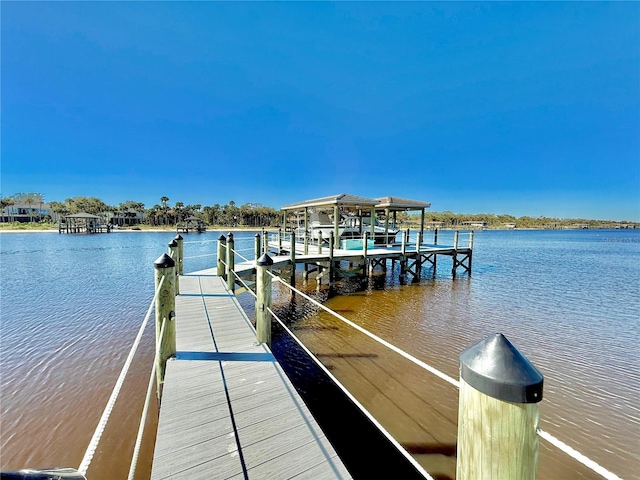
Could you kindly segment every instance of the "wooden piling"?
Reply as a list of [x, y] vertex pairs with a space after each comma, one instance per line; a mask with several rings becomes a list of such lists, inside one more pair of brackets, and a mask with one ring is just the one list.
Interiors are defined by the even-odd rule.
[[278, 246], [278, 255], [281, 255], [282, 249], [282, 230], [280, 227], [278, 230], [278, 236], [277, 240]]
[[322, 241], [323, 243], [322, 233], [319, 229], [318, 232], [318, 239], [317, 252], [318, 254], [322, 254]]
[[[290, 286], [295, 288], [296, 282], [295, 276], [296, 272], [296, 252], [295, 248], [296, 242], [296, 238], [295, 231], [291, 231], [290, 242], [291, 246], [290, 249], [290, 257], [291, 269], [290, 282]], [[295, 292], [291, 289], [291, 300], [295, 299]]]
[[270, 309], [272, 302], [271, 287], [272, 281], [270, 273], [274, 261], [265, 253], [256, 261], [256, 301], [255, 305], [257, 341], [271, 346], [271, 314], [268, 309]]
[[180, 261], [179, 256], [179, 248], [178, 243], [175, 238], [168, 244], [169, 252], [169, 256], [174, 260], [175, 264], [175, 273], [176, 277], [175, 282], [175, 294], [178, 295], [179, 293], [179, 289], [178, 270], [178, 266]]
[[184, 275], [184, 241], [182, 236], [178, 234], [174, 239], [178, 244], [178, 262], [176, 263], [177, 273], [179, 275]]
[[227, 237], [226, 252], [226, 256], [227, 266], [226, 264], [227, 286], [228, 290], [235, 293], [235, 277], [233, 272], [235, 267], [234, 262], [235, 264], [234, 240], [233, 233], [230, 232]]
[[217, 252], [217, 275], [222, 277], [226, 279], [226, 275], [224, 262], [226, 259], [226, 240], [225, 236], [221, 234], [218, 239]]
[[490, 479], [501, 480], [535, 480], [538, 460], [538, 443], [539, 403], [542, 399], [543, 375], [501, 334], [494, 334], [467, 350], [460, 355], [460, 386], [459, 401], [456, 480]]
[[[175, 318], [175, 293], [176, 273], [175, 262], [169, 255], [163, 254], [154, 262], [155, 274], [155, 288], [157, 289], [162, 279], [164, 279], [156, 300], [155, 311], [156, 347], [159, 353], [156, 366], [156, 374], [157, 396], [159, 401], [161, 400], [162, 390], [162, 386], [164, 381], [165, 369], [167, 359], [175, 355], [176, 351]], [[164, 319], [166, 319], [162, 338], [160, 338], [160, 333]]]
[[256, 261], [262, 255], [261, 250], [262, 250], [261, 243], [261, 235], [257, 232], [254, 237], [254, 253]]

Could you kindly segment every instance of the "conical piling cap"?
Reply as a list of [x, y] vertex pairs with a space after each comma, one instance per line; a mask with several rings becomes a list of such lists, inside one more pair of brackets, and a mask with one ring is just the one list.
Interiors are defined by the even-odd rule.
[[154, 268], [159, 269], [175, 267], [175, 261], [167, 254], [165, 253], [159, 257], [154, 263]]
[[269, 255], [265, 253], [266, 254], [264, 254], [258, 258], [257, 263], [258, 266], [269, 266], [273, 265], [273, 261]]
[[504, 335], [498, 333], [489, 337], [460, 354], [460, 377], [468, 384], [477, 390], [496, 399], [516, 403], [536, 403], [542, 401], [543, 383], [543, 376], [520, 352]]

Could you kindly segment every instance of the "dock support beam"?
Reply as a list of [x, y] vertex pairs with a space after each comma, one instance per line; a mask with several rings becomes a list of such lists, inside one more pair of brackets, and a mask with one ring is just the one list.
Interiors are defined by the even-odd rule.
[[[155, 289], [157, 289], [164, 276], [164, 281], [156, 299], [155, 310], [156, 346], [158, 353], [156, 368], [156, 374], [157, 396], [159, 401], [161, 400], [162, 390], [164, 379], [166, 363], [167, 359], [175, 355], [176, 351], [175, 318], [175, 293], [176, 271], [174, 260], [168, 254], [163, 254], [154, 262], [155, 272]], [[163, 335], [164, 336], [160, 337], [163, 322], [166, 318]]]
[[235, 258], [234, 245], [234, 240], [233, 233], [230, 232], [228, 235], [226, 249], [226, 257], [227, 263], [226, 267], [227, 281], [227, 287], [230, 292], [235, 292], [234, 262]]
[[271, 314], [269, 310], [272, 304], [271, 286], [272, 282], [270, 273], [273, 265], [273, 260], [265, 252], [256, 262], [256, 302], [255, 306], [256, 318], [256, 329], [257, 341], [260, 343], [266, 343], [270, 348], [271, 344]]
[[539, 403], [542, 399], [543, 387], [543, 375], [501, 334], [494, 334], [460, 354], [460, 381], [456, 480], [474, 480], [478, 478], [536, 480], [539, 440], [537, 433], [539, 421]]

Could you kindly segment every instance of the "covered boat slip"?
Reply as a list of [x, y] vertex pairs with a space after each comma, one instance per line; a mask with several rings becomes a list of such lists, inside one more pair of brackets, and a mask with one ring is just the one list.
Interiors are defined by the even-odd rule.
[[176, 356], [167, 363], [151, 479], [272, 478], [352, 478], [342, 462], [267, 346], [256, 342], [255, 330], [233, 294], [228, 292], [222, 279], [203, 272], [179, 277], [180, 293], [176, 298]]
[[[390, 196], [378, 198], [369, 198], [344, 193], [342, 194], [319, 198], [286, 205], [281, 208], [284, 216], [283, 223], [289, 225], [288, 230], [309, 233], [314, 240], [318, 238], [317, 229], [321, 231], [322, 238], [327, 241], [329, 230], [333, 228], [335, 247], [339, 247], [340, 238], [348, 238], [361, 237], [363, 233], [368, 232], [376, 244], [393, 243], [398, 232], [396, 218], [397, 212], [416, 211], [421, 211], [421, 222], [420, 231], [424, 231], [424, 219], [425, 209], [430, 207], [430, 203]], [[378, 215], [383, 215], [384, 225], [376, 226]]]

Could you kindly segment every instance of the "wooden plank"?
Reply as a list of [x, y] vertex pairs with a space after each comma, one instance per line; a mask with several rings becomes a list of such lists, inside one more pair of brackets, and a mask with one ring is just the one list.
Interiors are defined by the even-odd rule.
[[200, 479], [225, 478], [352, 478], [266, 345], [256, 343], [255, 330], [235, 297], [228, 294], [223, 279], [212, 275], [200, 276], [180, 276], [180, 294], [176, 299], [176, 358], [168, 361], [160, 413], [151, 479], [178, 478]]

